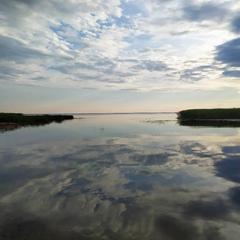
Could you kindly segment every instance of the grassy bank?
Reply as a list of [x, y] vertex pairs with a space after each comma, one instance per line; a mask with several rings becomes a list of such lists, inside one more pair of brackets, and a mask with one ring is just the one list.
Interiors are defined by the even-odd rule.
[[240, 108], [233, 108], [223, 109], [217, 108], [219, 109], [196, 109], [184, 110], [177, 113], [179, 121], [180, 120], [220, 120], [239, 119], [240, 121]]
[[31, 125], [35, 126], [48, 124], [53, 122], [57, 122], [60, 123], [65, 120], [70, 120], [74, 118], [72, 115], [26, 115], [19, 113], [0, 113], [0, 123], [12, 123], [17, 124], [21, 126]]

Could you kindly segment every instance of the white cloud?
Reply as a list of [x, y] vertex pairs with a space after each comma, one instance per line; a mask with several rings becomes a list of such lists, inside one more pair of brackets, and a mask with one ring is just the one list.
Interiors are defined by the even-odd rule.
[[[221, 71], [213, 65], [214, 59], [214, 52], [216, 45], [222, 44], [233, 36], [228, 33], [229, 22], [231, 18], [231, 14], [236, 12], [238, 4], [234, 1], [222, 1], [217, 5], [217, 1], [196, 1], [191, 4], [185, 1], [126, 1], [114, 0], [82, 1], [78, 0], [58, 1], [10, 0], [12, 1], [1, 1], [0, 20], [1, 24], [0, 33], [0, 50], [2, 58], [1, 63], [2, 69], [1, 78], [3, 82], [9, 79], [18, 83], [31, 84], [49, 84], [53, 86], [69, 86], [105, 89], [138, 89], [142, 91], [150, 91], [160, 89], [170, 90], [195, 89], [213, 89], [231, 85], [232, 83], [226, 75], [223, 81]], [[198, 13], [198, 17], [191, 19], [191, 15], [194, 11]], [[212, 66], [201, 72], [201, 66], [205, 65]], [[219, 11], [224, 12], [223, 18], [219, 19]], [[15, 64], [7, 65], [7, 62], [14, 62]], [[195, 63], [189, 67], [191, 61]], [[234, 83], [232, 87], [239, 87]], [[36, 83], [36, 79], [42, 80]]]

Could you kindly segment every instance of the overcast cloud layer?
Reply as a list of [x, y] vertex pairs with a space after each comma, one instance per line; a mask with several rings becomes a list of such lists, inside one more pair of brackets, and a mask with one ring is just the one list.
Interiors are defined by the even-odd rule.
[[137, 0], [41, 0], [0, 0], [0, 82], [6, 84], [42, 85], [47, 86], [84, 89], [174, 92], [178, 91], [198, 89], [214, 90], [226, 87], [232, 87], [239, 91], [240, 65], [240, 17], [240, 3], [236, 0], [213, 0], [209, 1], [197, 0], [193, 1], [179, 0]]

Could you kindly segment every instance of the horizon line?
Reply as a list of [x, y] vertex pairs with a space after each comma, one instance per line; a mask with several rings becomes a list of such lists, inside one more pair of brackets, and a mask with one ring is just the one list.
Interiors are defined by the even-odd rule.
[[159, 112], [80, 112], [76, 113], [78, 112], [72, 113], [63, 113], [66, 114], [74, 114], [72, 115], [77, 114], [160, 114], [158, 113], [166, 114], [177, 113], [174, 111], [169, 112], [167, 111], [161, 111]]

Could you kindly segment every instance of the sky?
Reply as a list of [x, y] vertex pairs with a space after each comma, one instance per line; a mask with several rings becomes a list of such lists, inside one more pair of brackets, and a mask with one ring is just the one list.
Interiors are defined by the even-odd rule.
[[143, 112], [178, 111], [190, 108], [211, 108], [240, 107], [240, 1], [234, 0], [83, 0], [0, 0], [0, 112], [47, 113], [108, 112]]

